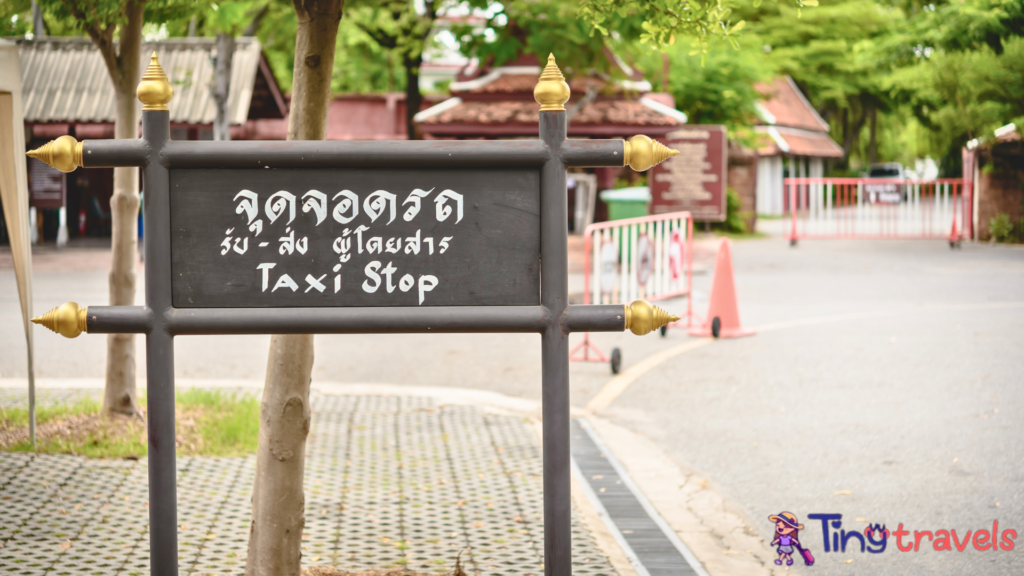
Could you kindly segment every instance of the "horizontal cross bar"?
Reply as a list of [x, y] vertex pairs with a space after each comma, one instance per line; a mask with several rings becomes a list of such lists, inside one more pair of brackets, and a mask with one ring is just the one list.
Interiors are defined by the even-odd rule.
[[[512, 141], [203, 141], [169, 141], [157, 153], [157, 161], [171, 168], [483, 168], [540, 167], [550, 158], [550, 149], [541, 140], [516, 140]], [[87, 168], [146, 165], [153, 150], [145, 140], [120, 140], [88, 140], [83, 143], [82, 163]], [[560, 148], [560, 157], [567, 167], [624, 166], [624, 149], [623, 140], [567, 140]]]
[[[172, 335], [181, 335], [300, 333], [337, 334], [406, 333], [526, 333], [543, 331], [552, 320], [546, 308], [539, 306], [465, 307], [318, 308], [275, 308], [233, 309], [219, 308], [169, 309], [163, 320]], [[90, 306], [87, 310], [87, 333], [148, 333], [157, 323], [157, 318], [148, 308], [140, 306]], [[567, 332], [582, 331], [622, 331], [626, 327], [623, 305], [574, 305], [567, 308], [562, 325]]]

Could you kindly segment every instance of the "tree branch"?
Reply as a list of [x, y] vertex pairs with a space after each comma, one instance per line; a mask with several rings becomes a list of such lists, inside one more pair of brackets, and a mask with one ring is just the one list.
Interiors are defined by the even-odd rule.
[[112, 80], [116, 83], [120, 76], [120, 72], [117, 62], [117, 56], [113, 42], [114, 24], [101, 28], [98, 24], [89, 23], [86, 15], [75, 2], [69, 2], [67, 6], [72, 15], [81, 25], [84, 30], [99, 50]]
[[246, 37], [254, 36], [260, 27], [262, 20], [268, 12], [271, 4], [268, 2], [256, 12], [253, 18], [243, 31], [241, 36]]

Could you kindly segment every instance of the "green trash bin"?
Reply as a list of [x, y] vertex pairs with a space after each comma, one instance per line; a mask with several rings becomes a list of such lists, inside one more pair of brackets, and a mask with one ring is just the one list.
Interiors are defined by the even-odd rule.
[[600, 198], [608, 207], [608, 220], [610, 221], [644, 216], [648, 215], [648, 207], [651, 200], [650, 188], [643, 186], [639, 186], [612, 190], [605, 190], [600, 193]]

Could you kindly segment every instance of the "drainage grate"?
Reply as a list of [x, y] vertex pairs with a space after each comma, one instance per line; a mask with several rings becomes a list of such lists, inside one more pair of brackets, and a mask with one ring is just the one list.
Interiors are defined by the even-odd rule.
[[615, 538], [623, 547], [640, 576], [707, 576], [701, 565], [649, 503], [611, 453], [605, 448], [596, 434], [584, 420], [574, 420], [571, 429], [571, 451], [576, 469], [590, 489], [588, 496], [599, 509]]
[[[467, 572], [475, 576], [543, 574], [542, 463], [540, 445], [530, 422], [519, 417], [488, 414], [476, 407], [440, 405], [426, 397], [315, 395], [306, 462], [306, 524], [303, 548], [303, 565], [330, 564], [342, 569], [399, 568], [440, 573], [450, 568], [461, 549]], [[93, 460], [73, 456], [0, 453], [0, 574], [148, 574], [148, 534], [147, 479], [145, 461]], [[179, 564], [182, 574], [243, 574], [247, 546], [255, 457], [237, 458], [178, 458]], [[580, 576], [614, 576], [614, 570], [574, 514], [573, 531], [574, 574]], [[98, 391], [48, 392], [47, 401], [59, 402]], [[24, 403], [23, 394], [0, 393], [0, 407]]]

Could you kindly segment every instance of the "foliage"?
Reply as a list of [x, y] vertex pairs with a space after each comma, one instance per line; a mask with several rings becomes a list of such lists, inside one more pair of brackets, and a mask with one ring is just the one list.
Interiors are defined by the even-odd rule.
[[1002, 43], [1002, 55], [986, 44], [974, 50], [959, 52], [941, 51], [900, 71], [892, 80], [893, 89], [905, 103], [918, 122], [928, 130], [927, 138], [922, 144], [922, 152], [938, 155], [950, 154], [956, 156], [967, 140], [983, 135], [1008, 122], [1024, 120], [1024, 37], [1011, 37]]
[[[86, 398], [67, 405], [41, 406], [37, 409], [37, 453], [67, 453], [104, 458], [144, 457], [148, 452], [145, 421], [137, 418], [117, 415], [103, 416], [100, 402]], [[190, 389], [176, 394], [178, 453], [182, 455], [234, 456], [252, 453], [257, 448], [260, 404], [256, 397], [196, 389]], [[19, 408], [0, 409], [0, 435], [28, 427], [28, 410]], [[3, 448], [9, 451], [34, 451], [26, 439]], [[145, 407], [145, 400], [140, 398], [140, 406]]]
[[[583, 20], [597, 32], [608, 36], [613, 30], [621, 33], [620, 22], [635, 19], [640, 21], [640, 32], [633, 37], [642, 44], [658, 49], [674, 44], [677, 36], [691, 39], [691, 55], [707, 53], [710, 39], [715, 38], [729, 41], [737, 48], [736, 36], [745, 26], [745, 20], [732, 18], [734, 4], [720, 0], [580, 0], [580, 14]], [[791, 0], [799, 15], [801, 7], [818, 5], [818, 0]], [[752, 0], [753, 7], [759, 7], [762, 0]]]
[[755, 87], [757, 83], [770, 80], [774, 73], [774, 65], [762, 51], [751, 45], [751, 39], [744, 38], [740, 43], [741, 48], [709, 52], [703, 64], [698, 56], [688, 54], [685, 47], [678, 45], [668, 47], [665, 52], [669, 62], [668, 87], [665, 86], [662, 58], [646, 59], [639, 65], [646, 70], [648, 78], [661, 78], [661, 89], [672, 94], [677, 108], [686, 112], [691, 124], [723, 124], [728, 127], [731, 138], [758, 122], [757, 103], [762, 97]]
[[1011, 219], [1009, 215], [1005, 213], [999, 213], [998, 215], [990, 219], [989, 226], [990, 233], [995, 241], [1000, 242], [1004, 242], [1010, 239], [1014, 227]]
[[340, 23], [332, 83], [332, 92], [351, 93], [369, 93], [400, 90], [405, 90], [406, 82], [401, 59], [396, 59], [390, 50], [382, 47], [355, 21], [365, 17], [365, 13], [346, 13]]
[[741, 212], [742, 206], [742, 202], [737, 191], [728, 186], [726, 201], [726, 219], [722, 222], [712, 224], [713, 229], [724, 232], [742, 234], [748, 231]]
[[592, 73], [622, 75], [622, 71], [609, 60], [604, 52], [606, 45], [612, 45], [619, 56], [629, 57], [637, 47], [621, 38], [639, 35], [641, 21], [633, 15], [617, 20], [615, 32], [610, 39], [593, 33], [593, 29], [581, 15], [577, 3], [558, 0], [510, 0], [500, 4], [493, 4], [491, 0], [470, 0], [470, 4], [488, 16], [484, 25], [462, 24], [452, 26], [452, 32], [458, 40], [463, 53], [490, 65], [497, 66], [515, 59], [522, 53], [535, 55], [543, 62], [548, 54], [556, 54], [561, 69], [569, 75]]

